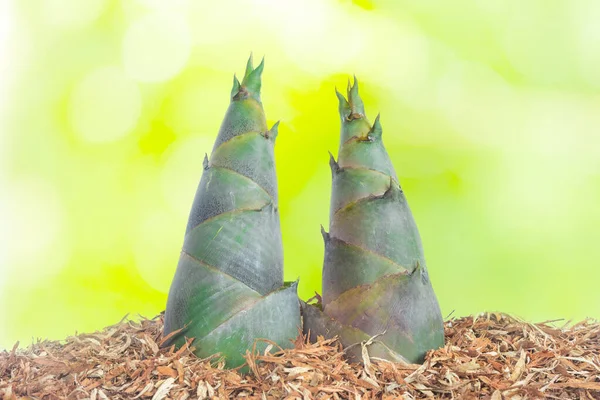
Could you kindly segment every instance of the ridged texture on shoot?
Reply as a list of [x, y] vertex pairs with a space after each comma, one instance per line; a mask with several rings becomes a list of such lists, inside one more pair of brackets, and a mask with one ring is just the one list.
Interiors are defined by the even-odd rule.
[[348, 100], [337, 91], [342, 126], [338, 160], [331, 155], [332, 185], [329, 234], [322, 230], [325, 246], [322, 286], [322, 312], [316, 307], [303, 304], [305, 334], [310, 331], [313, 339], [319, 334], [328, 337], [339, 335], [351, 358], [363, 359], [359, 342], [375, 338], [368, 347], [371, 356], [398, 361], [421, 362], [427, 350], [442, 347], [444, 343], [443, 321], [438, 303], [429, 280], [420, 237], [410, 209], [382, 140], [382, 129], [379, 115], [371, 125], [366, 116], [355, 77], [353, 86], [348, 85]]
[[[188, 338], [195, 338], [193, 345], [198, 357], [206, 357], [218, 352], [225, 356], [227, 367], [237, 367], [244, 362], [243, 354], [253, 347], [255, 339], [264, 338], [272, 340], [282, 347], [290, 347], [300, 325], [300, 314], [295, 283], [284, 285], [282, 244], [277, 201], [277, 185], [274, 161], [274, 144], [277, 133], [277, 124], [268, 130], [260, 97], [261, 79], [264, 62], [254, 68], [250, 56], [242, 83], [235, 76], [231, 96], [231, 101], [209, 159], [205, 156], [203, 173], [190, 213], [180, 260], [171, 286], [166, 309], [164, 331], [165, 335], [182, 328], [169, 342], [180, 346]], [[265, 348], [265, 343], [259, 343], [258, 349]]]

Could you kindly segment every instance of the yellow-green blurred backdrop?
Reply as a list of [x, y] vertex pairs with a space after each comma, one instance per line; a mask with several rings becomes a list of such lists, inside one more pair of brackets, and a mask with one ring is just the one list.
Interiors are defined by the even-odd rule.
[[444, 314], [464, 315], [488, 310], [509, 312], [528, 319], [600, 317], [600, 234], [600, 3], [594, 0], [457, 0], [453, 1], [415, 0], [218, 0], [21, 0], [3, 3], [0, 21], [3, 48], [0, 63], [2, 98], [0, 293], [0, 347], [10, 347], [17, 340], [26, 345], [36, 337], [59, 339], [70, 333], [100, 329], [129, 313], [151, 317], [163, 310], [180, 251], [188, 214], [201, 173], [204, 153], [210, 151], [228, 102], [233, 73], [241, 74], [251, 50], [257, 60], [266, 55], [262, 100], [270, 123], [282, 120], [276, 146], [286, 279], [300, 278], [300, 295], [306, 299], [319, 289], [323, 247], [318, 225], [327, 226], [330, 189], [328, 150], [337, 153], [339, 126], [334, 86], [344, 89], [349, 76], [357, 74], [370, 119], [380, 112], [387, 146], [420, 229], [431, 276]]

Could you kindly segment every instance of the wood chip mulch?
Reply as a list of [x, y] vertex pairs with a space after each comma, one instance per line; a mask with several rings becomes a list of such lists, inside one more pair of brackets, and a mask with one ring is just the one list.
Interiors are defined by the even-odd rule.
[[428, 353], [424, 365], [395, 364], [363, 357], [364, 364], [348, 364], [338, 343], [332, 340], [321, 340], [314, 344], [307, 343], [299, 336], [293, 349], [281, 351], [275, 346], [267, 346], [268, 353], [246, 355], [250, 372], [244, 375], [232, 370], [224, 370], [219, 358], [199, 359], [191, 353], [192, 342], [178, 350], [161, 348], [162, 314], [152, 320], [144, 319], [137, 322], [125, 320], [100, 332], [69, 337], [63, 341], [41, 341], [24, 350], [16, 346], [10, 351], [0, 352], [0, 395], [5, 399], [33, 398], [106, 399], [176, 399], [237, 398], [260, 399], [422, 399], [429, 398], [452, 399], [600, 399], [600, 323], [590, 320], [558, 327], [555, 322], [532, 324], [504, 314], [488, 313], [477, 316], [454, 319], [446, 322], [446, 347]]

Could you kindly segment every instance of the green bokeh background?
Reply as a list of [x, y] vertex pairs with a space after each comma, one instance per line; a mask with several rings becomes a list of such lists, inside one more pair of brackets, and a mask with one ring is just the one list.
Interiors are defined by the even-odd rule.
[[451, 2], [428, 0], [222, 0], [218, 1], [106, 0], [18, 0], [10, 8], [11, 31], [7, 42], [3, 88], [2, 214], [0, 268], [0, 347], [10, 347], [17, 340], [26, 345], [35, 337], [59, 339], [71, 333], [100, 329], [129, 313], [151, 317], [163, 310], [182, 244], [188, 213], [201, 175], [204, 152], [210, 152], [228, 102], [233, 72], [242, 73], [249, 53], [267, 58], [263, 81], [263, 102], [270, 125], [281, 119], [276, 148], [286, 280], [300, 278], [299, 294], [306, 299], [319, 289], [323, 247], [319, 224], [328, 225], [330, 178], [327, 150], [337, 153], [339, 125], [334, 87], [345, 88], [348, 77], [356, 73], [370, 119], [381, 111], [384, 139], [419, 226], [432, 281], [444, 314], [464, 315], [486, 311], [504, 311], [531, 320], [600, 317], [600, 234], [600, 3], [594, 0], [456, 0]]

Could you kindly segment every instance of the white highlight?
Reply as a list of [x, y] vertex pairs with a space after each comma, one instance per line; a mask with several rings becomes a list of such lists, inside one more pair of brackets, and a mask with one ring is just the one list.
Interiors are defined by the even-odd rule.
[[160, 177], [163, 197], [171, 210], [184, 220], [188, 217], [199, 181], [203, 171], [203, 161], [205, 153], [211, 153], [214, 142], [214, 137], [202, 135], [196, 135], [189, 139], [178, 140], [168, 151], [167, 159]]
[[71, 97], [69, 107], [69, 118], [75, 132], [85, 141], [95, 143], [116, 141], [121, 138], [134, 128], [140, 115], [142, 102], [141, 95], [136, 83], [124, 75], [117, 67], [105, 67], [93, 71], [86, 76], [75, 89]]
[[141, 82], [160, 82], [170, 79], [181, 71], [186, 65], [191, 52], [191, 35], [186, 20], [177, 14], [163, 11], [151, 13], [139, 19], [130, 26], [125, 35], [122, 48], [123, 63], [129, 76]]
[[[9, 63], [11, 59], [9, 56], [9, 41], [13, 29], [12, 20], [14, 13], [11, 2], [7, 1], [0, 1], [0, 221], [4, 221], [0, 225], [0, 294], [3, 292], [3, 288], [5, 284], [9, 244], [10, 224], [6, 223], [9, 219], [9, 214], [5, 202], [5, 198], [6, 194], [4, 173], [5, 169], [3, 164], [7, 158], [4, 156], [5, 148], [6, 123], [4, 119], [5, 109], [5, 105], [8, 99], [7, 94], [7, 89], [11, 76], [9, 69]], [[0, 322], [0, 343], [4, 343], [6, 334], [4, 324]], [[4, 313], [5, 305], [1, 302], [4, 298], [0, 295], [0, 314]], [[0, 344], [0, 350], [4, 349]]]
[[299, 68], [314, 75], [333, 74], [343, 71], [350, 62], [361, 55], [365, 45], [364, 33], [359, 29], [352, 29], [353, 26], [359, 26], [360, 22], [356, 16], [330, 2], [318, 0], [308, 0], [300, 2], [275, 2], [260, 0], [254, 0], [257, 4], [268, 5], [270, 13], [264, 15], [265, 24], [274, 25], [273, 30], [279, 33], [276, 36], [285, 55]]
[[6, 188], [4, 208], [6, 212], [2, 224], [10, 228], [10, 233], [4, 238], [8, 244], [7, 261], [13, 270], [17, 269], [21, 276], [27, 277], [29, 283], [42, 281], [54, 275], [64, 266], [68, 259], [69, 251], [64, 225], [66, 212], [55, 187], [41, 178], [31, 178], [22, 179]]
[[177, 265], [179, 254], [183, 240], [183, 224], [178, 223], [178, 219], [173, 218], [172, 212], [164, 211], [153, 211], [139, 226], [135, 236], [136, 240], [133, 247], [136, 267], [141, 276], [151, 287], [164, 293], [168, 293], [172, 278]]
[[577, 45], [579, 52], [579, 69], [582, 76], [585, 81], [596, 88], [600, 88], [600, 24], [598, 23], [600, 16], [600, 4], [596, 1], [580, 1], [575, 8], [573, 26], [577, 27]]
[[41, 3], [41, 14], [46, 22], [49, 26], [67, 29], [80, 29], [84, 28], [98, 19], [102, 14], [106, 8], [107, 4], [107, 0], [87, 0], [83, 1], [61, 0], [43, 0]]
[[185, 9], [189, 7], [192, 0], [171, 0], [167, 1], [161, 0], [134, 0], [139, 4], [145, 7], [152, 9], [175, 9], [179, 8], [181, 9]]

